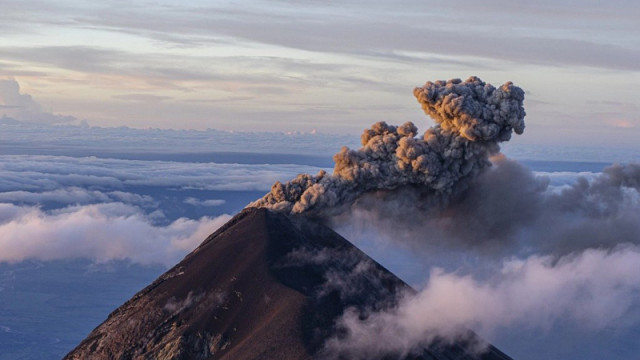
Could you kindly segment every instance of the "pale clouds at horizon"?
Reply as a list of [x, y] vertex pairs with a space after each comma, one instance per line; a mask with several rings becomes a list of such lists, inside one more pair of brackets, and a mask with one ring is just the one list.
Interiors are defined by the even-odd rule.
[[51, 260], [85, 258], [100, 262], [115, 260], [127, 260], [142, 264], [161, 264], [167, 267], [174, 264], [203, 241], [208, 236], [232, 217], [226, 214], [215, 217], [203, 217], [199, 219], [180, 218], [165, 226], [153, 224], [152, 220], [139, 209], [122, 203], [105, 203], [77, 206], [70, 206], [52, 213], [47, 213], [36, 207], [18, 206], [0, 202], [0, 246], [3, 250], [0, 262], [18, 262], [30, 259]]
[[[275, 181], [283, 181], [294, 176], [300, 171], [317, 172], [320, 168], [298, 164], [229, 164], [151, 161], [81, 157], [32, 155], [0, 155], [0, 250], [0, 261], [13, 263], [31, 259], [50, 260], [85, 258], [100, 262], [115, 260], [127, 260], [135, 263], [173, 265], [251, 200], [246, 200], [238, 193], [255, 192], [256, 196], [267, 191]], [[189, 211], [199, 207], [199, 212]], [[229, 201], [216, 196], [226, 197]]]
[[[300, 3], [285, 1], [253, 1], [240, 5], [223, 2], [190, 2], [186, 4], [105, 1], [98, 3], [79, 1], [7, 1], [0, 16], [0, 27], [5, 35], [0, 41], [0, 76], [20, 83], [22, 95], [28, 94], [41, 105], [40, 114], [51, 114], [50, 120], [87, 120], [91, 125], [260, 131], [312, 131], [355, 134], [377, 120], [398, 123], [413, 121], [422, 129], [430, 126], [410, 92], [425, 81], [475, 75], [497, 86], [510, 80], [527, 91], [527, 130], [517, 143], [545, 145], [561, 142], [576, 146], [605, 146], [612, 143], [634, 149], [640, 123], [637, 100], [631, 86], [640, 76], [640, 45], [637, 40], [639, 7], [636, 3], [619, 0], [606, 2], [580, 1], [517, 3], [456, 1], [435, 4], [413, 1], [394, 2]], [[0, 115], [18, 112], [14, 106], [25, 106], [5, 99], [0, 104]]]
[[[268, 191], [275, 181], [284, 181], [302, 172], [314, 173], [322, 169], [317, 167], [297, 164], [227, 164], [205, 163], [187, 163], [167, 161], [149, 161], [109, 159], [90, 157], [79, 158], [62, 156], [18, 155], [0, 155], [0, 170], [3, 175], [0, 181], [0, 200], [9, 192], [15, 195], [25, 195], [19, 191], [53, 192], [57, 191], [82, 189], [99, 190], [110, 189], [121, 190], [128, 186], [151, 187], [224, 191]], [[104, 198], [97, 196], [98, 200], [122, 196], [120, 193], [113, 193]], [[145, 198], [139, 198], [136, 202], [146, 202]], [[98, 195], [84, 195], [92, 199]], [[73, 197], [73, 191], [65, 194]]]

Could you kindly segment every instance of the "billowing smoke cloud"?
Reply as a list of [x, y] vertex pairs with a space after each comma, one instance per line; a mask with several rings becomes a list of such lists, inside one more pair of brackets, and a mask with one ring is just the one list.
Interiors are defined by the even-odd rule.
[[126, 260], [142, 264], [163, 264], [168, 266], [174, 264], [220, 226], [231, 218], [227, 215], [197, 220], [181, 218], [166, 226], [154, 226], [152, 220], [138, 208], [120, 203], [100, 204], [70, 207], [50, 212], [44, 212], [34, 207], [24, 207], [0, 203], [0, 261], [16, 262], [28, 259], [49, 260], [79, 258], [87, 258], [102, 262], [113, 260]]
[[397, 127], [381, 122], [366, 130], [361, 139], [363, 147], [358, 150], [351, 150], [345, 147], [334, 157], [335, 167], [332, 175], [322, 171], [316, 175], [303, 174], [284, 184], [276, 182], [267, 196], [249, 205], [256, 207], [267, 207], [277, 211], [318, 215], [325, 211], [334, 212], [344, 206], [348, 206], [364, 193], [383, 190], [394, 190], [402, 187], [415, 186], [432, 198], [445, 198], [463, 187], [465, 180], [472, 179], [490, 164], [488, 158], [499, 151], [498, 143], [510, 139], [512, 132], [520, 134], [524, 131], [523, 91], [509, 82], [497, 89], [474, 76], [463, 82], [458, 79], [425, 83], [424, 87], [414, 89], [414, 94], [426, 113], [436, 121], [437, 125], [427, 130], [422, 138], [416, 138], [417, 130], [415, 125], [409, 122]]
[[598, 175], [580, 176], [571, 185], [549, 186], [549, 178], [535, 175], [531, 170], [516, 162], [500, 156], [492, 159], [494, 166], [470, 181], [466, 189], [450, 199], [447, 205], [425, 208], [414, 200], [420, 195], [415, 189], [406, 189], [389, 194], [371, 194], [360, 199], [352, 206], [349, 213], [332, 219], [334, 227], [354, 238], [353, 228], [373, 228], [379, 237], [390, 239], [426, 253], [442, 248], [446, 250], [474, 250], [480, 253], [498, 256], [522, 255], [527, 256], [536, 253], [562, 255], [590, 248], [612, 248], [622, 243], [640, 244], [640, 164], [612, 165]]

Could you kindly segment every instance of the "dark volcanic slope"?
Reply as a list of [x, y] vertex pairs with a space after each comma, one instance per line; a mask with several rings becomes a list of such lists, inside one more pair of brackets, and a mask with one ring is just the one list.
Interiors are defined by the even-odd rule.
[[[333, 322], [347, 306], [374, 309], [391, 305], [398, 290], [409, 290], [408, 286], [372, 260], [330, 229], [301, 218], [291, 218], [262, 209], [246, 209], [209, 237], [181, 262], [117, 309], [64, 359], [268, 359], [308, 359], [317, 358], [324, 340], [334, 334]], [[443, 360], [462, 359], [502, 360], [511, 359], [491, 346], [484, 355], [470, 356], [461, 345], [433, 347], [410, 358]]]

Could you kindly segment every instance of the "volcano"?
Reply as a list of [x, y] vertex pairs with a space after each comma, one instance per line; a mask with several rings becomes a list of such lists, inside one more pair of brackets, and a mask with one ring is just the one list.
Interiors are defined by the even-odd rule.
[[[333, 359], [346, 357], [328, 352], [323, 345], [331, 337], [341, 336], [336, 321], [346, 309], [357, 309], [365, 313], [394, 306], [398, 293], [412, 291], [410, 287], [332, 230], [316, 222], [300, 216], [289, 216], [261, 208], [247, 208], [210, 236], [196, 249], [175, 266], [110, 314], [108, 318], [88, 335], [65, 359], [294, 359]], [[489, 344], [480, 352], [470, 349], [481, 340], [471, 331], [469, 337], [454, 344], [436, 341], [407, 355], [386, 354], [383, 359], [478, 360], [506, 360], [510, 358]]]

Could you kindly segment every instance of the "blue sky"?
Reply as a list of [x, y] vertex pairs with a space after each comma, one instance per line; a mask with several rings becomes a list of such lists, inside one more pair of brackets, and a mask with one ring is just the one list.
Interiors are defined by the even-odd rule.
[[[21, 95], [29, 94], [41, 114], [57, 114], [39, 120], [53, 122], [86, 120], [90, 125], [247, 131], [291, 131], [357, 134], [371, 123], [382, 120], [397, 124], [412, 120], [423, 130], [429, 125], [410, 92], [427, 81], [476, 75], [496, 86], [509, 80], [526, 90], [527, 131], [516, 143], [543, 146], [556, 145], [634, 148], [639, 134], [638, 100], [632, 88], [640, 76], [639, 5], [632, 1], [547, 1], [527, 2], [454, 0], [445, 2], [409, 1], [292, 2], [288, 1], [193, 1], [179, 4], [167, 1], [3, 1], [0, 17], [0, 77], [19, 84]], [[15, 86], [0, 87], [0, 113], [16, 118], [20, 108], [35, 105], [17, 101]]]

